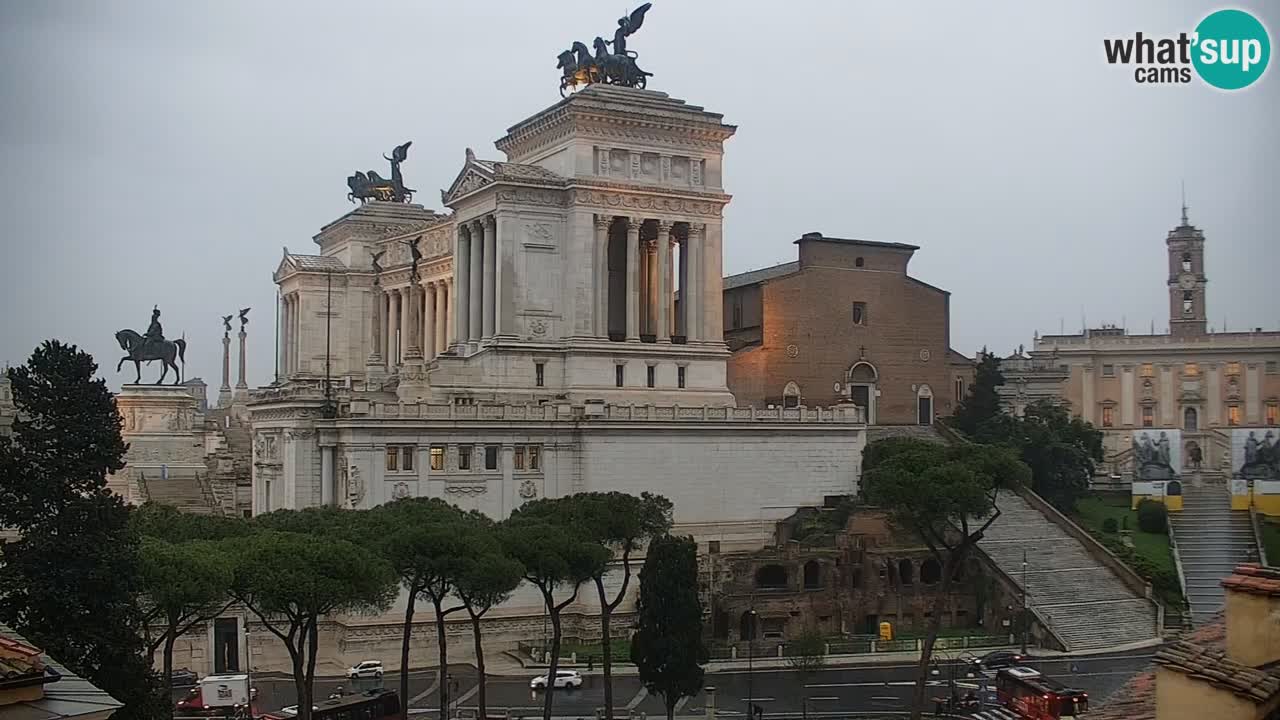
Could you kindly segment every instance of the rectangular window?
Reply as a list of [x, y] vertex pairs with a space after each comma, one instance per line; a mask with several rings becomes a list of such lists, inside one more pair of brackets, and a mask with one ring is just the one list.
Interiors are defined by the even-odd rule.
[[396, 472], [399, 468], [399, 448], [396, 446], [390, 446], [386, 448], [385, 470], [389, 472]]
[[1240, 405], [1230, 405], [1228, 408], [1228, 425], [1232, 426], [1236, 426], [1240, 425], [1241, 419]]
[[434, 471], [440, 471], [444, 469], [445, 453], [445, 448], [441, 446], [432, 446], [430, 449], [430, 469]]
[[619, 364], [615, 366], [615, 386], [620, 388], [624, 386], [624, 365]]
[[1184, 365], [1183, 374], [1188, 377], [1195, 377], [1199, 375], [1199, 371], [1198, 364], [1194, 363], [1188, 363]]
[[532, 445], [527, 447], [528, 469], [532, 471], [536, 471], [540, 469], [540, 446]]
[[1104, 364], [1102, 367], [1102, 377], [1114, 377], [1115, 373], [1114, 369], [1114, 365], [1110, 364]]
[[535, 383], [537, 387], [544, 387], [545, 383], [545, 363], [538, 362], [540, 363], [535, 363]]
[[1265, 362], [1265, 372], [1268, 374], [1275, 374], [1280, 373], [1280, 361], [1270, 360]]
[[852, 305], [852, 320], [854, 325], [863, 326], [867, 325], [867, 304], [864, 302], [854, 302]]
[[1141, 365], [1141, 377], [1148, 378], [1155, 377], [1154, 368], [1153, 364], [1148, 363]]
[[472, 462], [473, 445], [458, 445], [458, 470], [470, 470]]
[[1142, 426], [1146, 428], [1154, 427], [1154, 411], [1153, 407], [1148, 405], [1142, 408]]
[[513, 470], [525, 470], [525, 450], [524, 446], [517, 445], [514, 449], [513, 456]]
[[485, 470], [497, 470], [498, 466], [499, 446], [495, 445], [487, 445], [484, 447], [485, 461]]
[[1110, 407], [1103, 407], [1102, 412], [1102, 423], [1103, 427], [1113, 427], [1114, 423], [1114, 408]]
[[412, 446], [403, 446], [401, 449], [401, 469], [404, 471], [413, 471], [415, 466], [414, 463], [414, 457], [416, 453], [416, 447]]
[[683, 366], [679, 366], [677, 369], [677, 382], [678, 388], [683, 389], [686, 387], [686, 368]]
[[652, 388], [656, 387], [655, 386], [656, 367], [650, 364], [647, 368], [646, 381], [647, 387]]
[[1239, 362], [1228, 362], [1226, 365], [1226, 375], [1231, 376], [1237, 376], [1241, 374], [1241, 366]]
[[1268, 403], [1265, 410], [1266, 424], [1272, 426], [1280, 424], [1280, 404], [1274, 403]]

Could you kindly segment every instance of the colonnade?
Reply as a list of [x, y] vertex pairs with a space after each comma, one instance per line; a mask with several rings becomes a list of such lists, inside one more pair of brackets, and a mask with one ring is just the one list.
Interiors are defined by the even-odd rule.
[[448, 349], [453, 335], [453, 323], [449, 309], [452, 301], [453, 278], [446, 277], [411, 285], [388, 288], [376, 287], [372, 346], [377, 359], [383, 362], [389, 371], [409, 359], [421, 359], [429, 361]]
[[[598, 337], [631, 342], [689, 342], [707, 339], [710, 330], [704, 321], [709, 302], [718, 302], [719, 288], [714, 288], [717, 298], [708, 301], [707, 260], [705, 224], [626, 216], [597, 215], [594, 220], [595, 234], [594, 275], [597, 279], [594, 296], [594, 334]], [[610, 244], [625, 242], [625, 269], [610, 262]], [[621, 323], [611, 322], [621, 311], [625, 320]], [[678, 287], [681, 299], [678, 307], [674, 300]], [[615, 276], [621, 270], [621, 283]]]
[[456, 344], [474, 343], [491, 338], [502, 330], [498, 328], [497, 297], [497, 219], [492, 215], [457, 225], [457, 249], [454, 266], [458, 290], [458, 300], [455, 306]]
[[302, 328], [302, 296], [298, 291], [282, 295], [280, 302], [280, 322], [281, 336], [280, 359], [280, 373], [285, 376], [308, 370], [300, 353], [300, 339]]

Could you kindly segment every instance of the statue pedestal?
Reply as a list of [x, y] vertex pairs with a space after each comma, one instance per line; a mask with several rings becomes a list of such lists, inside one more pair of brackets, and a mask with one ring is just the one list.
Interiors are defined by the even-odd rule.
[[126, 467], [108, 480], [109, 487], [132, 503], [141, 503], [148, 499], [142, 487], [143, 482], [156, 486], [149, 488], [153, 497], [166, 490], [160, 486], [178, 483], [185, 478], [190, 482], [205, 469], [204, 457], [206, 448], [198, 402], [186, 386], [127, 385], [116, 396], [117, 410], [122, 419], [122, 437], [130, 445], [125, 457]]
[[397, 395], [400, 402], [411, 403], [423, 402], [429, 399], [430, 392], [425, 363], [420, 354], [415, 357], [411, 355], [406, 359], [399, 372], [399, 382], [397, 388]]

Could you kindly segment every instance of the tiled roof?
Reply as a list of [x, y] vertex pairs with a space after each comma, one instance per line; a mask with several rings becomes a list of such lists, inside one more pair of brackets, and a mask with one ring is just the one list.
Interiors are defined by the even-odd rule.
[[[1128, 682], [1090, 710], [1090, 720], [1156, 720], [1155, 691], [1156, 684], [1154, 666], [1149, 668], [1131, 678]], [[1226, 635], [1225, 617], [1220, 613], [1209, 622], [1189, 635], [1185, 641], [1220, 650], [1225, 649]]]
[[329, 256], [303, 255], [290, 253], [289, 257], [298, 269], [302, 271], [333, 271], [338, 272], [343, 271], [347, 268], [338, 258]]
[[[0, 720], [57, 720], [70, 719], [103, 720], [110, 717], [122, 704], [84, 679], [77, 676], [46, 655], [39, 655], [47, 674], [59, 676], [57, 680], [43, 685], [44, 697], [38, 700], [23, 701], [0, 706]], [[30, 647], [23, 638], [4, 625], [0, 624], [0, 637], [6, 637], [13, 642]]]
[[1159, 665], [1243, 697], [1256, 703], [1265, 703], [1280, 692], [1280, 676], [1244, 665], [1228, 658], [1222, 649], [1200, 645], [1185, 640], [1173, 643], [1158, 651], [1153, 661]]
[[553, 184], [564, 184], [565, 178], [538, 165], [498, 162], [492, 163], [496, 179], [505, 179], [509, 180]]
[[787, 275], [797, 272], [799, 268], [799, 263], [795, 261], [729, 276], [723, 278], [723, 289], [726, 290], [749, 285]]
[[1222, 581], [1223, 587], [1235, 591], [1274, 597], [1280, 597], [1280, 569], [1264, 567], [1255, 563], [1238, 566], [1233, 573]]

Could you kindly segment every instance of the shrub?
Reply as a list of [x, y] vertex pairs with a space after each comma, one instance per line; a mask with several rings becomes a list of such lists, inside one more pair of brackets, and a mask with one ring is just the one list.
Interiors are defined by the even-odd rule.
[[1144, 532], [1162, 534], [1166, 532], [1167, 522], [1167, 509], [1163, 503], [1154, 500], [1144, 499], [1138, 504], [1138, 525], [1140, 530]]
[[1115, 518], [1106, 518], [1102, 525], [1102, 529], [1105, 533], [1114, 534], [1119, 530], [1118, 524]]

